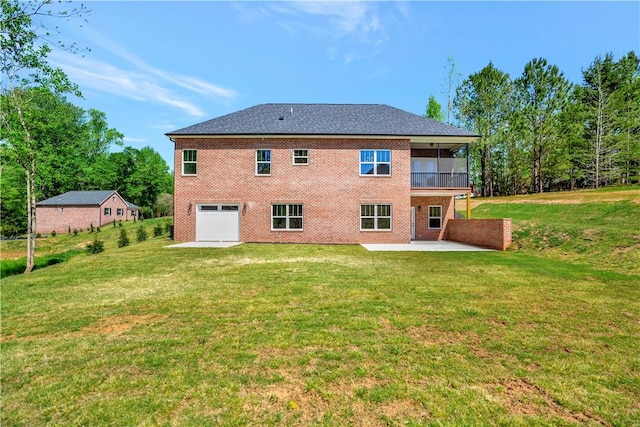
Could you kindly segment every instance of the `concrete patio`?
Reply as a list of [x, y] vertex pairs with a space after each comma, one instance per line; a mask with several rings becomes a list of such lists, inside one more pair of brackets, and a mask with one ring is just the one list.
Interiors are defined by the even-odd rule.
[[463, 251], [493, 251], [493, 250], [450, 241], [413, 241], [408, 244], [362, 244], [363, 247], [370, 251], [413, 251], [436, 252]]
[[[436, 252], [463, 251], [492, 251], [492, 249], [488, 249], [464, 244], [455, 242], [445, 241], [414, 241], [407, 244], [362, 244], [362, 246], [369, 251], [413, 251]], [[221, 242], [208, 241], [204, 242], [185, 242], [166, 246], [166, 248], [228, 248], [242, 244], [244, 242]]]

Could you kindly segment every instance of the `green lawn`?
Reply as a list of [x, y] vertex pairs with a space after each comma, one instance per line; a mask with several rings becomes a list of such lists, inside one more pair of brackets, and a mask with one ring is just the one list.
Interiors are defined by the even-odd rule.
[[[114, 236], [108, 238], [105, 253], [91, 256], [80, 254], [66, 262], [2, 280], [2, 425], [481, 425], [640, 425], [640, 273], [626, 260], [616, 263], [613, 255], [587, 258], [568, 241], [556, 246], [542, 244], [522, 231], [549, 214], [550, 235], [573, 226], [562, 213], [528, 211], [513, 207], [517, 251], [466, 253], [369, 252], [358, 246], [247, 244], [228, 249], [166, 249], [166, 236], [117, 249]], [[575, 232], [581, 239], [585, 229], [596, 229], [598, 238], [584, 253], [597, 253], [605, 246], [630, 244], [628, 252], [636, 252], [636, 222], [597, 220]], [[594, 208], [637, 212], [638, 204], [622, 201]], [[474, 217], [493, 215], [480, 207], [474, 210]], [[496, 203], [495, 212], [510, 213], [508, 206]]]

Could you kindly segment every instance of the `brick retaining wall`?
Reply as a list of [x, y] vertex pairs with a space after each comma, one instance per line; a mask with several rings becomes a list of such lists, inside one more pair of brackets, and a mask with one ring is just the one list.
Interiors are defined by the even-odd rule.
[[512, 244], [512, 236], [511, 219], [506, 219], [473, 219], [469, 220], [463, 219], [449, 219], [446, 228], [443, 239], [498, 250], [504, 250]]

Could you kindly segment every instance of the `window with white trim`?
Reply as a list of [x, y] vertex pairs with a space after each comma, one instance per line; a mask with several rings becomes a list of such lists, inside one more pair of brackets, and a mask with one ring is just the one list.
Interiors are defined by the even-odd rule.
[[303, 230], [303, 204], [274, 204], [272, 207], [272, 230]]
[[369, 175], [378, 176], [387, 176], [391, 175], [391, 150], [360, 150], [360, 175], [363, 176]]
[[121, 208], [117, 208], [116, 211], [117, 212], [116, 215], [118, 216], [122, 216], [123, 214], [123, 209]]
[[428, 206], [428, 229], [442, 229], [442, 206]]
[[293, 149], [293, 164], [296, 165], [307, 165], [309, 162], [309, 154], [307, 149]]
[[106, 216], [110, 216], [111, 214], [111, 208], [109, 207], [105, 207], [104, 210], [104, 215]]
[[391, 223], [392, 219], [391, 214], [391, 204], [361, 204], [360, 221], [360, 230], [391, 230]]
[[197, 175], [197, 150], [189, 149], [182, 151], [182, 175]]
[[256, 175], [271, 175], [271, 149], [257, 149], [256, 152]]

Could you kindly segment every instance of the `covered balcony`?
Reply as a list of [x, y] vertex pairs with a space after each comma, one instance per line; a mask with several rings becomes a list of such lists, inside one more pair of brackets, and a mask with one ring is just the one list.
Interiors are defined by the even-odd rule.
[[416, 190], [425, 189], [444, 189], [469, 191], [469, 165], [468, 144], [464, 143], [411, 143], [411, 188]]

